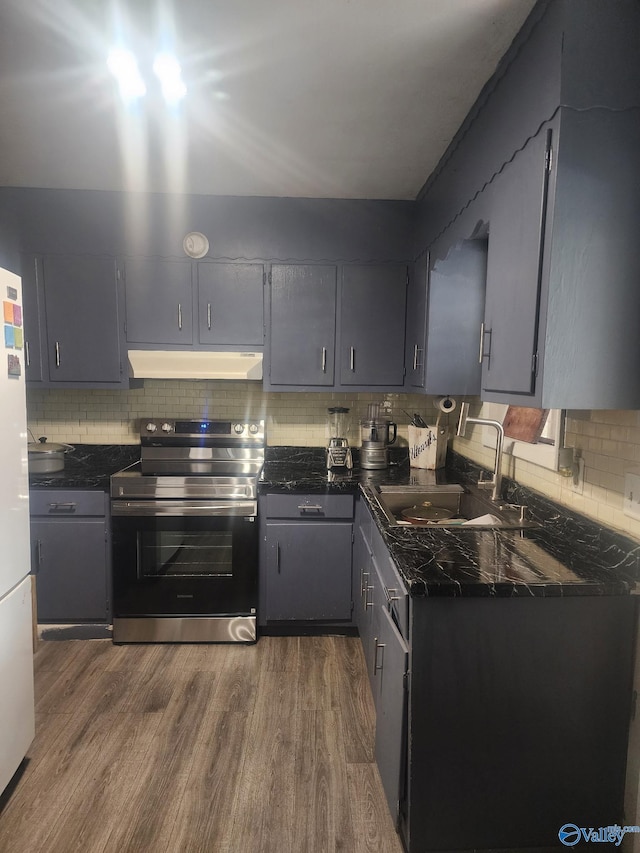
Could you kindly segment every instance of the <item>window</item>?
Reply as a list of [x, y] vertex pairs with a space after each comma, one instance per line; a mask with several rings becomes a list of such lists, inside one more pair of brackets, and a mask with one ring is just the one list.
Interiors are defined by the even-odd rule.
[[[551, 409], [548, 414], [541, 436], [536, 443], [521, 441], [505, 436], [503, 453], [555, 471], [558, 467], [558, 450], [562, 446], [563, 410], [558, 409]], [[486, 402], [482, 404], [480, 417], [489, 418], [503, 423], [508, 407], [507, 405]], [[485, 446], [495, 448], [496, 444], [496, 433], [494, 428], [483, 428], [483, 436], [482, 441]]]

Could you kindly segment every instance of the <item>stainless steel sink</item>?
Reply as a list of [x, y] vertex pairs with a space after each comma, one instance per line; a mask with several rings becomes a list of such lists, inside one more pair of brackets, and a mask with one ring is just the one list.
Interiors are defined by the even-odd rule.
[[[480, 490], [455, 484], [422, 486], [366, 485], [366, 490], [377, 503], [391, 526], [417, 526], [450, 528], [463, 526], [464, 522], [490, 515], [494, 517], [496, 521], [473, 524], [473, 529], [521, 529], [539, 526], [525, 518], [526, 508], [489, 500], [480, 494]], [[455, 514], [450, 519], [420, 523], [411, 522], [404, 519], [401, 514], [401, 510], [428, 502], [434, 506], [446, 508]]]

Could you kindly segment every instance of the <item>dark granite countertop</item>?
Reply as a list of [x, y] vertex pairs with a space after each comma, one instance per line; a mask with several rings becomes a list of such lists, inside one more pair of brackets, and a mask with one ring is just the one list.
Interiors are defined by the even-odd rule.
[[[501, 597], [628, 594], [634, 591], [640, 574], [640, 543], [573, 512], [507, 479], [503, 482], [508, 502], [528, 505], [529, 517], [541, 526], [521, 531], [391, 527], [375, 502], [366, 497], [365, 484], [425, 485], [448, 482], [475, 483], [480, 468], [457, 454], [448, 454], [446, 470], [429, 471], [410, 468], [406, 450], [392, 448], [391, 466], [383, 471], [364, 471], [359, 468], [358, 455], [354, 450], [354, 468], [350, 476], [328, 479], [323, 448], [267, 447], [265, 465], [260, 479], [259, 492], [301, 492], [363, 495], [371, 509], [382, 536], [412, 596], [497, 596]], [[63, 472], [29, 476], [30, 489], [108, 489], [111, 475], [139, 459], [139, 445], [79, 445], [66, 456]]]
[[345, 493], [360, 492], [370, 507], [382, 536], [412, 596], [518, 597], [527, 596], [545, 597], [573, 595], [615, 595], [632, 593], [639, 575], [640, 544], [565, 508], [509, 480], [505, 480], [505, 496], [509, 502], [527, 505], [530, 519], [541, 526], [522, 530], [451, 528], [392, 527], [378, 506], [360, 486], [368, 484], [427, 485], [434, 482], [476, 483], [479, 470], [474, 464], [455, 454], [449, 454], [446, 470], [430, 471], [411, 469], [400, 449], [391, 460], [397, 463], [382, 472], [361, 471], [355, 458], [352, 476], [333, 482], [328, 481], [322, 449], [288, 448], [268, 448], [260, 486], [262, 492], [279, 491]]
[[46, 474], [29, 474], [29, 485], [30, 489], [79, 489], [108, 491], [110, 478], [112, 474], [133, 463], [140, 458], [140, 445], [78, 445], [65, 455], [65, 466], [63, 471]]

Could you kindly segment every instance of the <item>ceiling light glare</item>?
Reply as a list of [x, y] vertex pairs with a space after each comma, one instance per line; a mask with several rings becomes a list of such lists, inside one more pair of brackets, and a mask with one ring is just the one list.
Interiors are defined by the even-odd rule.
[[128, 50], [121, 48], [113, 48], [109, 53], [107, 59], [107, 65], [110, 71], [116, 78], [123, 101], [128, 104], [144, 96], [147, 90], [145, 83], [140, 74], [135, 56]]
[[153, 65], [153, 71], [160, 82], [163, 96], [168, 105], [172, 105], [176, 104], [185, 97], [187, 89], [182, 79], [180, 65], [175, 56], [167, 53], [161, 53], [156, 55]]

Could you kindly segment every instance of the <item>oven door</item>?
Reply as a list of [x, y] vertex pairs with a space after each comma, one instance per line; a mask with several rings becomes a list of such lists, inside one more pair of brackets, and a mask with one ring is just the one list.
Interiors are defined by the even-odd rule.
[[114, 617], [251, 615], [256, 613], [258, 577], [258, 529], [254, 502], [216, 505], [205, 502], [117, 502], [112, 502], [112, 540], [114, 607]]

